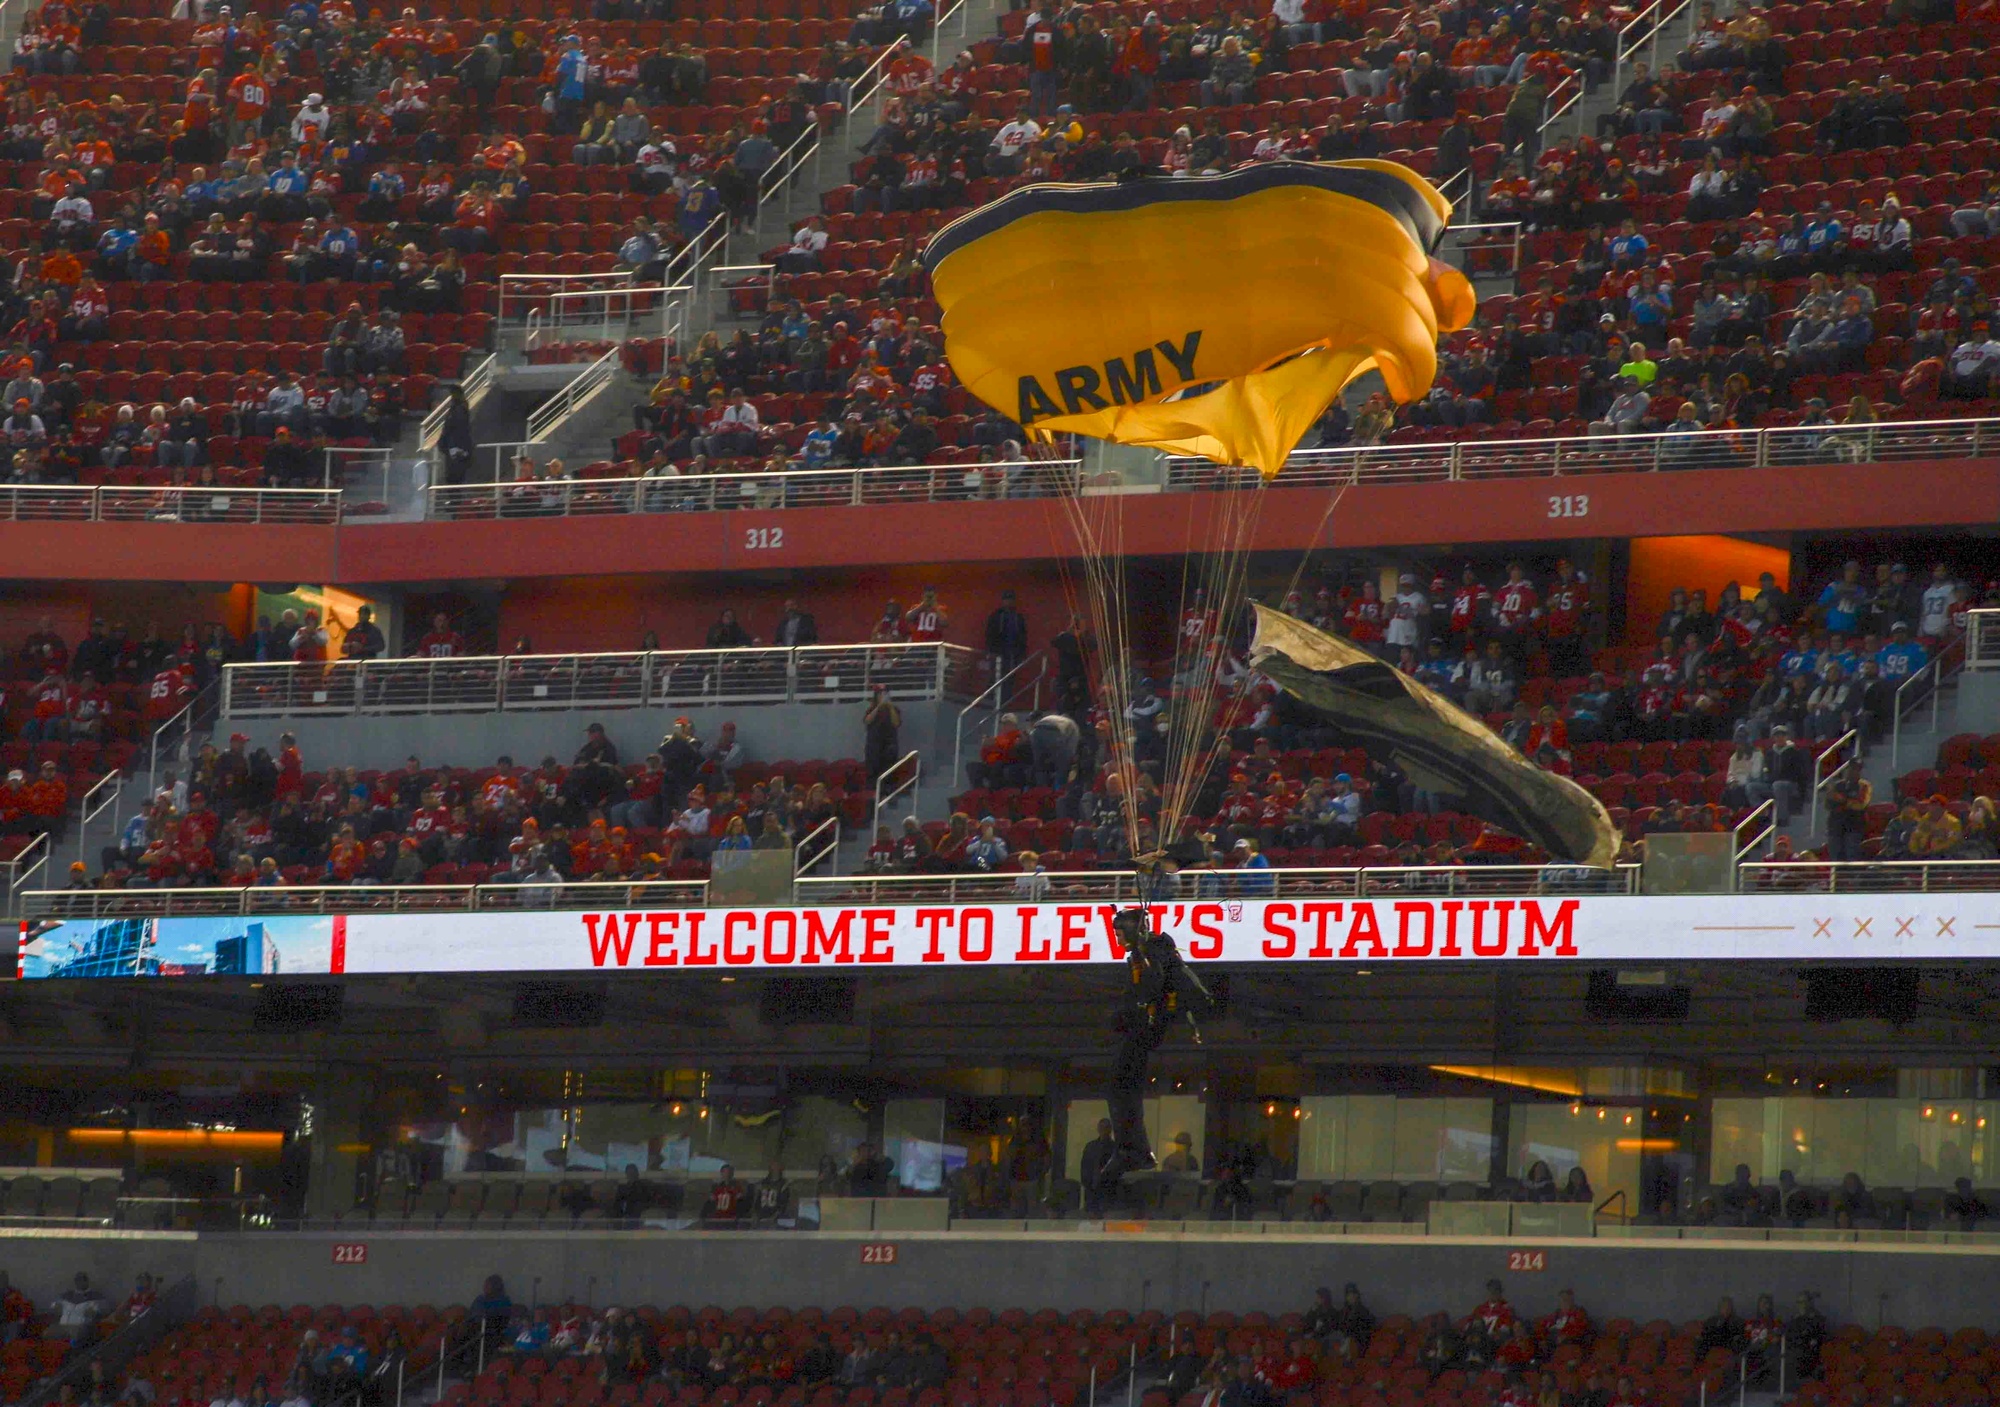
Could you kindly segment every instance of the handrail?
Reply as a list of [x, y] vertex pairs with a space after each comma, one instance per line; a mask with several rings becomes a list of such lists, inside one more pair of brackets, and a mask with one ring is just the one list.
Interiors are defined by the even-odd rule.
[[730, 237], [731, 218], [725, 211], [715, 216], [708, 225], [685, 244], [669, 261], [663, 276], [664, 283], [671, 285], [686, 285], [699, 292], [701, 274], [710, 259], [726, 248]]
[[[1809, 834], [1817, 836], [1820, 832], [1820, 795], [1824, 787], [1832, 781], [1839, 768], [1852, 760], [1844, 754], [1851, 747], [1858, 754], [1861, 741], [1859, 730], [1851, 728], [1814, 756], [1811, 795], [1809, 803]], [[1833, 769], [1823, 771], [1826, 761], [1841, 754]]]
[[[875, 780], [872, 825], [878, 830], [882, 824], [883, 808], [905, 794], [910, 795], [911, 815], [916, 815], [917, 792], [922, 768], [920, 750], [912, 749], [894, 762]], [[909, 763], [909, 776], [885, 793], [884, 788], [891, 778], [904, 768]]]
[[[1874, 422], [1864, 437], [1840, 425], [1766, 427], [1734, 430], [1509, 439], [1501, 438], [1395, 443], [1295, 451], [1288, 459], [1278, 486], [1314, 487], [1637, 472], [1762, 468], [1777, 465], [1804, 467], [1836, 461], [1827, 445], [1836, 444], [1859, 455], [1845, 463], [1991, 457], [2000, 447], [2000, 418]], [[1167, 455], [1167, 491], [1212, 490], [1252, 487], [1259, 475], [1232, 476], [1204, 459]]]
[[[1973, 459], [2000, 454], [2000, 419], [1876, 422], [1863, 437], [1837, 425], [1634, 435], [1410, 442], [1294, 451], [1275, 488], [1346, 487], [1614, 474], [1811, 466], [1834, 461], [1829, 444], [1854, 452], [1845, 463]], [[519, 511], [557, 517], [576, 512], [728, 511], [741, 507], [776, 509], [1050, 495], [1071, 490], [1080, 462], [1073, 459], [1022, 460], [913, 466], [689, 475], [675, 470], [654, 477], [538, 480], [533, 487], [544, 501]], [[1161, 482], [1145, 491], [1212, 492], [1248, 490], [1264, 482], [1255, 472], [1226, 470], [1204, 459], [1165, 455]], [[496, 478], [483, 483], [430, 487], [430, 516], [492, 517], [501, 515], [508, 490], [526, 487]]]
[[1622, 1209], [1616, 1214], [1626, 1221], [1630, 1221], [1629, 1203], [1625, 1189], [1619, 1188], [1593, 1209], [1593, 1218], [1603, 1216], [1614, 1203], [1618, 1204]]
[[[1690, 8], [1691, 0], [1682, 0], [1662, 15], [1663, 0], [1649, 0], [1648, 4], [1629, 19], [1620, 27], [1611, 83], [1615, 94], [1622, 85], [1623, 68], [1627, 59], [1648, 43], [1657, 44], [1658, 36], [1672, 20]], [[1548, 94], [1541, 130], [1544, 135], [1560, 119], [1579, 107], [1587, 95], [1583, 71], [1579, 68], [1565, 75]], [[1658, 17], [1645, 33], [1627, 44], [1626, 37], [1646, 22], [1649, 16]], [[1556, 96], [1567, 91], [1569, 96], [1558, 106], [1553, 106]]]
[[614, 347], [598, 357], [567, 383], [562, 390], [538, 407], [528, 416], [524, 431], [530, 443], [544, 443], [573, 416], [613, 382], [620, 368], [620, 350]]
[[[356, 912], [483, 912], [541, 908], [565, 910], [645, 903], [707, 904], [705, 880], [574, 881], [560, 885], [308, 886], [115, 890], [22, 889], [18, 911], [32, 917], [83, 919]], [[1176, 878], [1178, 893], [1189, 898], [1559, 897], [1639, 895], [1640, 865], [1621, 865], [1610, 871], [1557, 863], [1546, 865], [1485, 865], [1184, 871]], [[1981, 893], [2000, 890], [2000, 860], [1834, 861], [1747, 861], [1739, 866], [1738, 892], [1747, 895], [1814, 893]], [[803, 872], [837, 849], [837, 839], [797, 866], [796, 902], [986, 903], [1021, 894], [1019, 872], [818, 876]], [[1141, 892], [1133, 871], [1110, 869], [1044, 872], [1034, 877], [1057, 897], [1114, 900], [1159, 899], [1156, 886]], [[830, 818], [799, 844], [815, 843], [834, 821]]]
[[[1508, 275], [1515, 275], [1520, 271], [1523, 236], [1523, 224], [1519, 221], [1490, 221], [1475, 223], [1457, 224], [1449, 227], [1459, 238], [1454, 248], [1469, 260], [1470, 253], [1494, 246], [1476, 243], [1468, 245], [1463, 236], [1483, 231], [1507, 231], [1512, 246]], [[1466, 268], [1468, 276], [1472, 276], [1475, 271]]]
[[1966, 614], [1966, 627], [1964, 636], [1966, 655], [1964, 667], [1967, 671], [1978, 672], [2000, 668], [2000, 609], [1992, 608], [1970, 609]]
[[[653, 303], [658, 303], [660, 334], [664, 337], [671, 323], [672, 295], [691, 291], [685, 284], [647, 284], [546, 294], [542, 301], [549, 305], [543, 325], [538, 326], [535, 319], [542, 309], [531, 310], [523, 346], [529, 351], [545, 343], [569, 340], [563, 334], [577, 330], [598, 334], [593, 340], [622, 341], [637, 335], [635, 329], [642, 316], [651, 317]], [[593, 317], [589, 312], [564, 317], [564, 309], [571, 304], [581, 305], [590, 302], [602, 303], [601, 315]], [[623, 314], [614, 318], [613, 304], [623, 302]], [[644, 299], [649, 306], [641, 309], [635, 300]]]
[[327, 445], [322, 447], [324, 459], [324, 482], [327, 488], [344, 494], [348, 491], [347, 480], [354, 464], [361, 464], [360, 477], [371, 477], [368, 465], [378, 465], [380, 470], [379, 501], [386, 504], [389, 498], [389, 480], [395, 451], [392, 446], [359, 446]]
[[[928, 502], [959, 502], [991, 497], [1041, 497], [1056, 494], [1081, 466], [1078, 460], [1058, 459], [815, 470], [797, 469], [693, 475], [676, 472], [652, 476], [603, 478], [563, 477], [430, 486], [428, 512], [432, 518], [487, 518], [505, 516], [568, 516], [577, 512], [696, 512]], [[477, 448], [495, 450], [496, 466], [501, 451], [538, 446], [542, 441], [481, 443]]]
[[220, 702], [222, 714], [227, 714], [230, 665], [226, 666], [222, 676], [205, 687], [184, 707], [154, 730], [149, 740], [148, 801], [158, 788], [162, 741], [178, 726], [181, 730], [179, 745], [184, 763], [191, 762], [193, 754], [192, 743], [197, 715], [212, 698]]
[[[1776, 831], [1775, 800], [1768, 797], [1732, 828], [1732, 839], [1736, 842], [1733, 852], [1733, 865], [1740, 865], [1748, 854], [1771, 839]], [[1746, 841], [1742, 837], [1744, 831], [1755, 823], [1761, 817], [1765, 817], [1763, 826]]]
[[863, 644], [527, 655], [227, 664], [222, 671], [222, 716], [235, 719], [302, 715], [528, 711], [567, 709], [864, 701], [879, 683], [903, 700], [936, 701], [950, 696], [954, 671], [974, 658], [968, 647], [936, 642]]
[[[824, 144], [820, 123], [813, 121], [758, 176], [757, 211], [760, 224], [763, 206], [782, 191], [809, 161], [817, 162]], [[861, 106], [871, 100], [880, 84], [886, 64], [898, 53], [909, 46], [908, 38], [900, 36], [882, 50], [857, 77], [849, 82], [844, 115], [850, 117]]]
[[1931, 714], [1931, 728], [1934, 733], [1940, 721], [1942, 698], [1949, 674], [1964, 668], [1967, 655], [1967, 639], [1961, 637], [1945, 643], [1936, 655], [1897, 687], [1892, 702], [1891, 715], [1890, 762], [1892, 775], [1900, 771], [1899, 762], [1902, 723], [1906, 714], [1921, 706], [1926, 700], [1921, 693], [1906, 704], [1905, 695], [1931, 675], [1927, 685]]
[[19, 914], [30, 891], [27, 887], [35, 874], [45, 869], [53, 852], [53, 846], [46, 831], [35, 835], [21, 852], [6, 862], [9, 906], [10, 913]]
[[[80, 802], [77, 837], [77, 859], [87, 862], [86, 833], [89, 826], [104, 810], [118, 806], [123, 786], [123, 773], [114, 770], [103, 777], [85, 793]], [[96, 798], [109, 787], [111, 793], [100, 801]], [[115, 834], [117, 824], [117, 812], [113, 811], [113, 829]]]
[[1835, 861], [1797, 860], [1744, 863], [1739, 869], [1739, 893], [1950, 893], [1979, 892], [2000, 889], [2000, 861], [1981, 860]]
[[173, 917], [348, 912], [505, 912], [526, 909], [584, 909], [648, 903], [706, 904], [706, 879], [636, 879], [564, 881], [558, 884], [490, 883], [475, 885], [335, 885], [216, 886], [141, 890], [98, 889], [25, 891], [36, 916], [62, 918]]
[[66, 1388], [78, 1396], [77, 1386], [87, 1382], [93, 1364], [102, 1362], [115, 1382], [120, 1367], [128, 1363], [196, 1314], [200, 1299], [199, 1283], [193, 1274], [185, 1274], [169, 1285], [163, 1283], [150, 1310], [128, 1320], [109, 1336], [73, 1351], [54, 1375], [33, 1385], [16, 1402], [15, 1407], [47, 1407], [65, 1395]]
[[[498, 353], [489, 353], [461, 378], [459, 384], [469, 409], [476, 409], [492, 386]], [[426, 413], [419, 430], [419, 449], [427, 451], [433, 449], [441, 437], [448, 415], [450, 400], [448, 396]]]
[[0, 485], [0, 521], [33, 522], [147, 522], [163, 524], [263, 524], [330, 525], [339, 522], [341, 493], [338, 489], [244, 487], [219, 483], [166, 485]]
[[[987, 723], [991, 723], [994, 731], [987, 736], [997, 736], [999, 717], [1005, 712], [1004, 701], [1012, 696], [1000, 693], [1005, 682], [1026, 669], [1030, 662], [1043, 660], [1039, 651], [1023, 660], [1012, 669], [997, 675], [987, 688], [960, 709], [954, 726], [953, 759], [953, 786], [962, 783], [964, 763], [964, 747], [967, 717], [985, 704], [990, 695], [993, 701], [988, 711]], [[984, 723], [975, 726], [975, 738], [979, 727], [985, 727]]]
[[[1537, 866], [1464, 865], [1444, 866], [1182, 870], [1174, 879], [1180, 897], [1255, 898], [1498, 895], [1633, 895], [1639, 892], [1640, 865], [1625, 864], [1609, 870], [1560, 863]], [[1143, 891], [1134, 871], [1104, 870], [1046, 872], [1033, 876], [1010, 872], [820, 877], [801, 875], [794, 881], [797, 902], [944, 903], [993, 901], [1024, 893], [1023, 880], [1046, 881], [1046, 890], [1060, 897], [1114, 900], [1159, 899], [1157, 878], [1149, 879]]]
[[[800, 883], [810, 869], [827, 859], [831, 870], [837, 872], [838, 848], [840, 841], [840, 820], [836, 814], [824, 820], [795, 844], [794, 851], [794, 884]], [[819, 848], [808, 853], [808, 848], [823, 840]]]
[[[488, 912], [538, 908], [570, 910], [649, 902], [706, 905], [707, 880], [574, 881], [556, 885], [314, 885], [101, 890], [43, 889], [22, 892], [24, 911], [38, 918], [170, 917], [347, 912]], [[1563, 864], [1184, 871], [1179, 877], [1181, 892], [1191, 897], [1396, 897], [1636, 895], [1640, 866], [1623, 864], [1609, 871]], [[810, 904], [816, 894], [853, 891], [885, 902], [899, 897], [922, 903], [986, 900], [1012, 893], [1022, 875], [1011, 872], [874, 876], [812, 875], [806, 872], [837, 852], [839, 821], [831, 816], [795, 844], [797, 901]], [[1034, 878], [1050, 881], [1058, 894], [1106, 898], [1139, 898], [1137, 876], [1130, 870], [1044, 872]], [[1987, 872], [2000, 874], [2000, 862], [1944, 862], [1977, 865]]]

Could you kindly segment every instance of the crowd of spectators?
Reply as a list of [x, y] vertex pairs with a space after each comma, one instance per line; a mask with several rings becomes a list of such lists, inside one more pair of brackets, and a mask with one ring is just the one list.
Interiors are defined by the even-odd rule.
[[[133, 465], [192, 483], [213, 461], [211, 437], [393, 443], [408, 387], [458, 368], [405, 350], [402, 317], [450, 351], [471, 325], [453, 315], [473, 310], [483, 342], [492, 273], [602, 242], [594, 263], [611, 266], [621, 212], [650, 211], [623, 252], [657, 268], [720, 214], [740, 223], [756, 209], [759, 181], [789, 143], [839, 110], [880, 45], [929, 33], [927, 0], [904, 0], [831, 33], [783, 79], [711, 78], [699, 20], [672, 24], [660, 5], [614, 6], [583, 24], [518, 15], [487, 23], [305, 0], [267, 12], [203, 0], [185, 21], [137, 20], [98, 0], [52, 0], [27, 15], [5, 79], [8, 126], [0, 154], [26, 165], [17, 209], [41, 236], [0, 267], [0, 361], [8, 370], [4, 468], [20, 482], [58, 482]], [[242, 372], [231, 394], [105, 404], [103, 343], [132, 340], [130, 308], [241, 309], [241, 322], [174, 330], [184, 354], [163, 369]], [[202, 339], [257, 346], [287, 306], [295, 337], [325, 343], [312, 357], [221, 358]], [[554, 203], [582, 184], [611, 202], [565, 215]], [[623, 167], [626, 196], [570, 173], [601, 166]], [[284, 452], [259, 465], [271, 482], [294, 482], [299, 473]], [[707, 109], [710, 87], [727, 88], [737, 107]], [[586, 230], [583, 239], [553, 238], [554, 220]], [[101, 93], [123, 81], [151, 100]]]
[[828, 780], [792, 781], [761, 768], [751, 781], [733, 722], [705, 741], [683, 716], [640, 764], [625, 764], [601, 724], [591, 724], [569, 764], [547, 755], [535, 766], [518, 765], [507, 755], [480, 769], [427, 767], [414, 755], [394, 771], [363, 772], [351, 767], [308, 773], [295, 737], [286, 732], [270, 747], [251, 747], [248, 735], [232, 733], [224, 746], [202, 745], [185, 778], [169, 770], [149, 803], [134, 814], [115, 845], [105, 848], [96, 879], [78, 862], [71, 887], [114, 888], [453, 883], [513, 884], [524, 887], [523, 903], [546, 902], [558, 886], [577, 881], [641, 883], [704, 876], [716, 855], [759, 849], [791, 850], [794, 838], [840, 812], [858, 766], [837, 763], [826, 769]]
[[[488, 1370], [504, 1374], [571, 1364], [605, 1386], [658, 1383], [666, 1391], [899, 1391], [912, 1395], [1018, 1381], [1062, 1393], [1130, 1370], [1151, 1401], [1202, 1407], [1267, 1407], [1352, 1389], [1399, 1390], [1413, 1372], [1423, 1386], [1466, 1392], [1475, 1384], [1496, 1402], [1584, 1407], [1636, 1407], [1736, 1375], [1758, 1390], [1809, 1382], [1822, 1374], [1835, 1335], [1811, 1292], [1801, 1293], [1789, 1318], [1780, 1316], [1771, 1294], [1760, 1294], [1747, 1317], [1724, 1295], [1709, 1316], [1682, 1326], [1596, 1320], [1569, 1289], [1560, 1289], [1548, 1314], [1534, 1316], [1512, 1305], [1500, 1280], [1488, 1280], [1467, 1312], [1379, 1316], [1355, 1284], [1320, 1288], [1306, 1310], [1234, 1328], [1108, 1324], [1093, 1332], [1020, 1317], [988, 1328], [925, 1323], [808, 1323], [782, 1318], [660, 1316], [648, 1310], [516, 1306], [497, 1276], [489, 1278], [460, 1333], [486, 1339]], [[729, 1196], [747, 1202], [753, 1189], [733, 1188]]]
[[[0, 1388], [17, 1401], [41, 1379], [59, 1371], [103, 1339], [153, 1311], [159, 1290], [150, 1274], [139, 1275], [130, 1294], [119, 1301], [95, 1284], [87, 1273], [78, 1272], [50, 1302], [39, 1305], [11, 1282], [6, 1272], [0, 1270]], [[63, 1399], [80, 1407], [145, 1407], [151, 1400], [145, 1389], [119, 1384], [101, 1363], [93, 1362], [77, 1385], [63, 1389]]]
[[[1563, 559], [1545, 576], [1517, 560], [1492, 576], [1468, 563], [1457, 576], [1403, 571], [1387, 597], [1373, 578], [1287, 594], [1285, 612], [1360, 644], [1481, 719], [1537, 766], [1574, 778], [1606, 802], [1635, 859], [1652, 833], [1726, 830], [1767, 801], [1780, 828], [1807, 812], [1818, 780], [1830, 815], [1827, 858], [1993, 858], [1996, 837], [1990, 800], [1910, 797], [1892, 822], [1850, 765], [1825, 776], [1818, 757], [1853, 732], [1852, 757], [1886, 738], [1896, 710], [1926, 696], [1928, 665], [1963, 634], [1966, 610], [2000, 602], [2000, 584], [1965, 580], [1943, 561], [1916, 577], [1902, 563], [1850, 561], [1811, 594], [1796, 597], [1767, 572], [1753, 588], [1677, 589], [1654, 625], [1652, 646], [1592, 647], [1603, 635], [1603, 592]], [[1452, 864], [1536, 859], [1519, 841], [1450, 811], [1450, 796], [1428, 793], [1388, 761], [1350, 748], [1242, 663], [1243, 647], [1198, 598], [1181, 619], [1178, 656], [1134, 682], [1125, 718], [1115, 719], [1087, 691], [1063, 690], [1076, 703], [1029, 718], [1008, 713], [982, 747], [948, 821], [878, 828], [866, 862], [872, 873], [1011, 872], [1025, 895], [1047, 894], [1052, 871], [1122, 865], [1163, 845], [1184, 853], [1181, 883], [1214, 892], [1266, 892], [1253, 871], [1284, 863]], [[1215, 768], [1186, 811], [1188, 833], [1163, 838], [1157, 831], [1176, 693], [1210, 667], [1236, 687], [1209, 726], [1227, 738]], [[1112, 759], [1112, 728], [1125, 728], [1138, 769], [1131, 807]], [[1782, 835], [1779, 858], [1805, 858]], [[1087, 670], [1078, 647], [1065, 669]]]

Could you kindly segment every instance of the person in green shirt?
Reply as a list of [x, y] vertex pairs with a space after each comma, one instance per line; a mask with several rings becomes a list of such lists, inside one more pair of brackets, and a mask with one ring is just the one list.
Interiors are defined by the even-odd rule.
[[1650, 357], [1644, 344], [1635, 342], [1630, 345], [1627, 359], [1619, 368], [1619, 376], [1635, 378], [1641, 387], [1650, 387], [1658, 375], [1658, 363]]

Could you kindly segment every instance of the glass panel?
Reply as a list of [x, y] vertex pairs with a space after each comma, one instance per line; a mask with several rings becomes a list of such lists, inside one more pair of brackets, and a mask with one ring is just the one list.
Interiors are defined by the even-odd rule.
[[1322, 1096], [1306, 1095], [1301, 1100], [1301, 1127], [1298, 1170], [1300, 1179], [1340, 1180], [1347, 1176], [1342, 1169], [1345, 1141], [1346, 1096]]
[[1397, 1181], [1430, 1181], [1438, 1179], [1443, 1159], [1443, 1128], [1445, 1112], [1443, 1100], [1398, 1100], [1393, 1101], [1394, 1120], [1393, 1171], [1388, 1175]]
[[1442, 1144], [1436, 1176], [1442, 1181], [1464, 1181], [1485, 1182], [1491, 1175], [1494, 1142], [1493, 1131], [1493, 1100], [1486, 1098], [1457, 1097], [1445, 1099], [1440, 1134]]
[[1392, 1096], [1351, 1096], [1347, 1099], [1346, 1150], [1342, 1167], [1337, 1176], [1361, 1181], [1396, 1180], [1396, 1133], [1398, 1100]]
[[[1205, 1171], [1205, 1108], [1200, 1095], [1182, 1094], [1147, 1098], [1143, 1105], [1147, 1138], [1157, 1158], [1164, 1164], [1180, 1151], [1172, 1140], [1181, 1133], [1188, 1134], [1192, 1171]], [[1065, 1177], [1078, 1178], [1083, 1147], [1098, 1136], [1097, 1122], [1108, 1117], [1108, 1102], [1100, 1099], [1078, 1099], [1069, 1101], [1066, 1117]]]
[[967, 1157], [965, 1144], [947, 1141], [944, 1132], [945, 1102], [941, 1099], [907, 1099], [887, 1101], [884, 1122], [884, 1151], [894, 1161], [899, 1187], [917, 1193], [936, 1193], [942, 1190], [945, 1176], [964, 1166]]
[[1910, 1098], [1778, 1098], [1717, 1098], [1712, 1104], [1710, 1181], [1727, 1182], [1737, 1163], [1747, 1163], [1756, 1182], [1775, 1183], [1780, 1172], [1789, 1169], [1806, 1185], [1833, 1187], [1851, 1170], [1872, 1188], [1949, 1188], [1959, 1176], [1978, 1184], [2000, 1171], [2000, 1148], [1990, 1106], [1983, 1101]]
[[1640, 1138], [1638, 1111], [1633, 1109], [1537, 1103], [1512, 1105], [1509, 1123], [1511, 1142], [1508, 1169], [1510, 1176], [1522, 1179], [1536, 1162], [1545, 1162], [1559, 1187], [1566, 1181], [1571, 1168], [1581, 1167], [1591, 1186], [1593, 1203], [1600, 1203], [1622, 1189], [1629, 1205], [1638, 1205]]
[[1738, 1163], [1749, 1163], [1751, 1181], [1776, 1181], [1782, 1157], [1778, 1136], [1781, 1121], [1778, 1115], [1778, 1099], [1716, 1099], [1710, 1113], [1710, 1132], [1708, 1136], [1708, 1182], [1725, 1183], [1734, 1177]]
[[[1792, 1108], [1799, 1109], [1798, 1123], [1810, 1129], [1812, 1182], [1819, 1185], [1836, 1186], [1847, 1171], [1860, 1172], [1866, 1180], [1865, 1167], [1869, 1158], [1868, 1137], [1868, 1105], [1873, 1101], [1796, 1099], [1785, 1101], [1789, 1115]], [[1808, 1180], [1802, 1170], [1800, 1180]]]
[[1490, 1173], [1492, 1141], [1492, 1100], [1473, 1097], [1432, 1099], [1385, 1096], [1308, 1096], [1300, 1099], [1298, 1175], [1299, 1179], [1415, 1182], [1464, 1181], [1484, 1182]]

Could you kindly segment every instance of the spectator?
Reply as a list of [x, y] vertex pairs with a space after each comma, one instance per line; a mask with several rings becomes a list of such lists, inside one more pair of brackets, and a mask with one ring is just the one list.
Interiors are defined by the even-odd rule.
[[98, 1324], [110, 1313], [112, 1307], [108, 1298], [93, 1286], [88, 1275], [78, 1271], [73, 1278], [71, 1286], [59, 1295], [51, 1307], [57, 1322], [47, 1331], [51, 1337], [67, 1339], [73, 1346], [81, 1347], [95, 1338]]

